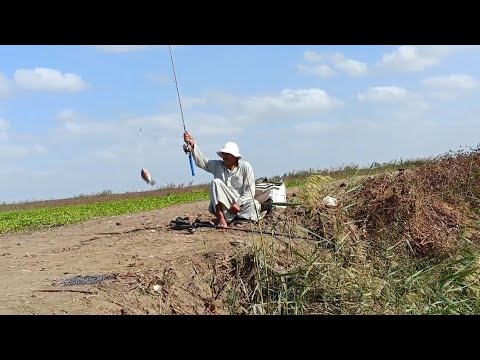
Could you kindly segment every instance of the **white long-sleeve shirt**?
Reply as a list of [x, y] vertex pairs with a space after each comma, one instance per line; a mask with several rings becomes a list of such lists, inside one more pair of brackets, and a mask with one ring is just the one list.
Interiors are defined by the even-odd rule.
[[196, 165], [200, 168], [214, 175], [214, 178], [222, 180], [225, 184], [234, 193], [237, 199], [236, 203], [241, 206], [252, 199], [252, 194], [255, 194], [255, 181], [253, 169], [249, 162], [241, 160], [238, 161], [238, 166], [231, 170], [227, 168], [222, 160], [209, 160], [199, 149], [196, 143], [192, 153]]

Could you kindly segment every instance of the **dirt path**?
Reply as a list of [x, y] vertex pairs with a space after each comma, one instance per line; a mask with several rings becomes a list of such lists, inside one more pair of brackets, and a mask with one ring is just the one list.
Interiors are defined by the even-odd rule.
[[[179, 216], [189, 216], [192, 220], [199, 216], [204, 219], [212, 218], [206, 210], [208, 201], [168, 207], [164, 209], [137, 214], [95, 219], [82, 223], [44, 230], [0, 235], [0, 314], [81, 314], [196, 313], [215, 312], [215, 308], [208, 305], [207, 299], [211, 296], [206, 276], [208, 264], [205, 259], [209, 253], [226, 254], [235, 250], [240, 242], [253, 235], [245, 232], [209, 229], [202, 229], [192, 234], [185, 231], [170, 230], [169, 222]], [[117, 278], [93, 285], [59, 286], [56, 282], [79, 275], [96, 275], [117, 273]], [[184, 305], [180, 300], [180, 288], [184, 294]], [[175, 279], [176, 290], [171, 286]], [[140, 300], [140, 294], [148, 295]], [[175, 294], [177, 302], [171, 299]]]

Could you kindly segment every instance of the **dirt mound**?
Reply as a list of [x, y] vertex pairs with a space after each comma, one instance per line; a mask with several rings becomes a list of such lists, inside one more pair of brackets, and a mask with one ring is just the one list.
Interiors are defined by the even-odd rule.
[[[101, 294], [108, 303], [118, 305], [120, 308], [105, 307], [97, 308], [102, 314], [202, 314], [246, 314], [250, 306], [248, 295], [254, 286], [253, 269], [253, 257], [249, 254], [243, 256], [233, 249], [225, 251], [207, 252], [195, 258], [191, 257], [168, 262], [153, 268], [140, 267], [135, 270], [116, 275], [114, 281], [102, 283], [94, 287], [97, 294]], [[250, 291], [245, 295], [246, 288]]]
[[421, 173], [414, 171], [409, 173], [401, 172], [395, 175], [384, 175], [365, 181], [364, 186], [353, 196], [361, 202], [353, 208], [351, 215], [366, 235], [376, 237], [380, 235], [391, 237], [396, 240], [400, 237], [416, 252], [423, 254], [440, 251], [447, 251], [453, 247], [458, 234], [462, 218], [461, 212], [451, 206], [436, 193], [425, 187], [422, 181]]
[[[447, 253], [456, 246], [458, 237], [470, 223], [472, 218], [480, 207], [480, 148], [447, 154], [427, 162], [423, 165], [408, 171], [399, 168], [398, 172], [369, 177], [357, 182], [353, 181], [348, 186], [332, 187], [324, 187], [314, 195], [316, 204], [305, 214], [310, 228], [322, 238], [331, 241], [337, 241], [342, 235], [354, 239], [365, 238], [371, 241], [386, 241], [390, 247], [400, 242], [404, 244], [404, 248], [418, 255], [427, 255]], [[319, 199], [328, 194], [333, 194], [340, 200], [340, 206], [333, 208], [325, 208]], [[304, 199], [312, 198], [313, 186], [305, 188]], [[478, 234], [473, 234], [471, 239], [478, 239]]]

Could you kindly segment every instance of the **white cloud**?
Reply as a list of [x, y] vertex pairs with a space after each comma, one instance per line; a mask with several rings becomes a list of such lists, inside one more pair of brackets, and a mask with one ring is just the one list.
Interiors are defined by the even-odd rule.
[[32, 152], [39, 153], [46, 153], [47, 151], [47, 150], [43, 145], [35, 144], [31, 147]]
[[71, 121], [67, 121], [64, 125], [65, 130], [71, 134], [80, 135], [106, 134], [111, 133], [114, 129], [114, 125], [110, 124], [98, 122], [92, 122], [94, 121], [81, 123]]
[[149, 73], [145, 74], [145, 79], [156, 83], [159, 84], [163, 85], [173, 81], [171, 77], [169, 75], [165, 74], [164, 74]]
[[423, 84], [433, 89], [431, 96], [434, 98], [442, 100], [452, 100], [458, 97], [462, 92], [470, 90], [478, 87], [478, 82], [472, 77], [468, 75], [462, 74], [454, 74], [450, 75], [444, 76], [431, 77], [422, 81]]
[[[180, 113], [170, 113], [158, 115], [151, 115], [139, 116], [132, 114], [126, 114], [115, 120], [103, 120], [93, 119], [78, 113], [71, 109], [64, 109], [58, 113], [57, 119], [61, 124], [60, 130], [67, 134], [80, 136], [109, 135], [109, 137], [127, 138], [132, 139], [132, 136], [138, 137], [138, 140], [145, 141], [150, 141], [152, 137], [165, 136], [165, 133], [172, 130], [177, 131], [183, 131], [183, 128]], [[195, 122], [203, 124], [202, 122], [204, 118], [201, 114], [194, 114]], [[120, 149], [116, 149], [113, 153], [117, 153]], [[103, 158], [108, 157], [103, 152]]]
[[79, 75], [72, 73], [63, 73], [57, 70], [48, 68], [37, 68], [33, 69], [19, 69], [15, 71], [14, 78], [18, 87], [29, 90], [46, 91], [58, 91], [77, 92], [86, 89], [88, 85]]
[[[155, 48], [162, 47], [166, 47], [169, 45], [95, 45], [96, 48], [101, 51], [109, 53], [125, 53], [139, 51], [149, 50]], [[177, 45], [171, 45], [172, 49], [180, 46]]]
[[90, 135], [112, 133], [115, 129], [114, 124], [110, 122], [98, 121], [91, 120], [86, 117], [81, 115], [70, 109], [64, 109], [57, 115], [57, 119], [62, 123], [62, 128], [68, 133], [74, 135]]
[[410, 98], [412, 107], [416, 109], [417, 110], [423, 111], [430, 110], [431, 108], [430, 104], [426, 101], [419, 95], [413, 95], [411, 99]]
[[0, 144], [0, 157], [3, 158], [18, 158], [27, 156], [29, 153], [29, 149], [24, 146], [13, 145], [5, 144]]
[[416, 46], [401, 46], [392, 53], [384, 54], [380, 64], [381, 66], [393, 71], [421, 71], [429, 67], [436, 66], [439, 62], [439, 57], [434, 55], [423, 52]]
[[39, 153], [46, 152], [46, 148], [43, 146], [38, 144], [34, 144], [30, 146], [12, 145], [7, 142], [8, 138], [8, 130], [10, 125], [8, 121], [0, 117], [0, 157], [4, 158], [17, 158], [24, 157], [32, 153]]
[[408, 91], [403, 88], [395, 86], [378, 86], [376, 87], [371, 87], [366, 91], [357, 95], [357, 97], [360, 101], [381, 102], [396, 102], [405, 100], [409, 94]]
[[478, 82], [472, 77], [468, 75], [462, 74], [451, 74], [453, 75], [433, 77], [424, 80], [423, 83], [424, 85], [435, 88], [450, 89], [472, 89], [478, 87]]
[[0, 117], [0, 132], [4, 132], [8, 130], [9, 126], [9, 122], [3, 118]]
[[165, 115], [159, 115], [137, 116], [129, 116], [123, 119], [123, 124], [128, 127], [136, 128], [141, 129], [162, 129], [160, 130], [169, 129], [178, 129], [182, 126], [182, 122], [181, 118], [179, 114], [167, 114]]
[[0, 95], [2, 95], [6, 94], [8, 85], [6, 77], [1, 73], [0, 74]]
[[325, 91], [317, 88], [313, 88], [309, 89], [283, 89], [280, 94], [276, 96], [250, 97], [245, 101], [245, 105], [248, 112], [256, 114], [263, 113], [294, 112], [311, 113], [329, 110], [336, 108], [342, 105], [343, 103], [337, 99], [328, 95]]
[[435, 91], [433, 92], [432, 92], [431, 96], [434, 98], [442, 100], [451, 100], [455, 98], [456, 97], [455, 93], [450, 92], [446, 91]]
[[0, 141], [5, 141], [8, 139], [8, 135], [7, 131], [9, 127], [9, 125], [8, 121], [2, 118], [0, 118]]
[[57, 120], [63, 123], [80, 121], [81, 120], [85, 120], [84, 117], [79, 114], [73, 110], [71, 109], [65, 109], [60, 111], [57, 115]]
[[438, 56], [444, 56], [456, 53], [462, 51], [469, 50], [480, 49], [480, 45], [418, 45], [417, 47], [421, 49], [422, 51], [437, 55]]
[[316, 76], [327, 77], [332, 76], [336, 73], [335, 72], [329, 65], [325, 64], [306, 65], [302, 64], [297, 64], [297, 69], [301, 72], [307, 74], [318, 75]]
[[[280, 93], [260, 96], [239, 96], [220, 91], [208, 91], [204, 93], [202, 97], [194, 98], [188, 100], [189, 106], [194, 107], [200, 105], [213, 105], [217, 108], [222, 108], [229, 117], [227, 118], [235, 124], [251, 123], [255, 121], [269, 119], [273, 117], [277, 118], [297, 116], [314, 115], [319, 112], [331, 110], [343, 105], [343, 102], [328, 94], [323, 90], [316, 88], [308, 89], [284, 89]], [[195, 114], [193, 109], [187, 117], [194, 118], [198, 121], [199, 114]], [[173, 123], [181, 123], [181, 118], [177, 115]], [[207, 116], [214, 116], [216, 115], [210, 114]]]
[[[388, 104], [392, 107], [388, 110], [393, 112], [387, 116], [392, 116], [397, 119], [402, 120], [406, 120], [420, 117], [425, 112], [431, 110], [431, 105], [427, 102], [422, 94], [412, 92], [400, 87], [394, 86], [381, 86], [377, 87], [371, 87], [361, 93], [357, 94], [358, 101], [378, 104]], [[386, 122], [394, 126], [395, 122], [390, 120]], [[366, 124], [369, 126], [372, 124], [368, 123]]]
[[105, 52], [114, 53], [123, 53], [127, 52], [140, 51], [148, 49], [148, 48], [152, 46], [142, 45], [96, 45], [95, 47], [100, 50]]
[[160, 146], [171, 145], [178, 146], [179, 142], [177, 137], [167, 136], [161, 136], [156, 140], [155, 144]]
[[6, 98], [12, 95], [13, 93], [13, 88], [10, 80], [5, 77], [1, 72], [0, 75], [0, 98]]
[[[24, 172], [24, 170], [23, 168], [15, 167], [8, 168], [4, 167], [1, 167], [0, 170], [0, 175], [9, 175], [18, 174]], [[1, 158], [1, 153], [0, 156]]]
[[58, 119], [63, 121], [68, 120], [73, 120], [76, 116], [75, 112], [71, 109], [64, 109], [59, 113], [57, 117]]
[[208, 104], [214, 104], [215, 106], [219, 106], [228, 107], [236, 110], [237, 112], [241, 110], [241, 106], [242, 99], [241, 97], [224, 91], [214, 90], [210, 90], [205, 92], [204, 96], [206, 99]]
[[225, 127], [223, 128], [218, 126], [218, 125], [212, 124], [214, 125], [206, 125], [201, 127], [197, 132], [200, 135], [210, 136], [225, 135], [235, 135], [239, 134], [243, 132], [242, 128], [238, 126]]
[[352, 59], [346, 57], [342, 54], [338, 53], [328, 55], [324, 55], [313, 51], [304, 51], [304, 59], [308, 62], [317, 64], [308, 64], [310, 65], [300, 64], [295, 65], [299, 71], [307, 74], [311, 74], [323, 77], [333, 76], [336, 72], [326, 63], [330, 61], [335, 68], [353, 76], [358, 76], [365, 75], [368, 71], [368, 64]]
[[[416, 112], [408, 111], [395, 111], [391, 114], [393, 115], [393, 119], [396, 119], [402, 121], [407, 121], [414, 118], [418, 115]], [[392, 120], [392, 124], [396, 124], [393, 122]]]
[[[124, 161], [135, 158], [135, 155], [139, 159], [149, 155], [154, 147], [155, 143], [154, 139], [147, 139], [135, 138], [135, 141], [132, 141], [132, 136], [123, 139], [121, 133], [116, 133], [113, 141], [103, 141], [95, 143], [87, 154], [90, 159], [105, 160], [109, 161], [115, 159], [121, 159]], [[137, 156], [141, 154], [141, 158]], [[126, 141], [127, 138], [131, 141]]]
[[48, 170], [32, 170], [31, 173], [34, 176], [46, 176], [54, 174], [54, 171]]
[[397, 102], [406, 100], [410, 94], [406, 89], [400, 87], [392, 86], [385, 86], [383, 87], [370, 87], [366, 92], [360, 93], [356, 96], [360, 101], [377, 102]]
[[334, 66], [338, 69], [343, 71], [350, 75], [355, 76], [359, 76], [364, 75], [368, 72], [368, 68], [367, 64], [356, 60], [347, 58], [341, 54], [336, 54], [332, 57], [334, 64]]
[[185, 97], [181, 98], [182, 107], [186, 109], [189, 108], [191, 108], [195, 106], [205, 105], [207, 102], [208, 101], [207, 98], [203, 97], [195, 97], [183, 96]]
[[95, 151], [92, 153], [93, 157], [104, 160], [111, 160], [117, 158], [117, 155], [113, 152], [109, 150], [97, 150], [99, 151]]
[[195, 116], [195, 124], [199, 124], [199, 128], [195, 130], [195, 134], [208, 136], [225, 135], [234, 135], [239, 134], [243, 132], [243, 127], [240, 126], [241, 122], [236, 119], [214, 114], [200, 113]]
[[[431, 110], [430, 104], [424, 100], [419, 96], [416, 96], [412, 95], [414, 96], [410, 96], [403, 101], [401, 108], [401, 110], [394, 110], [391, 114], [397, 119], [402, 120], [407, 120], [416, 119], [420, 118], [423, 112]], [[395, 126], [395, 122], [391, 120], [391, 122], [386, 123]]]
[[322, 55], [314, 51], [305, 51], [304, 54], [304, 59], [308, 62], [321, 62], [325, 60], [325, 56]]
[[348, 127], [348, 124], [343, 123], [338, 121], [328, 122], [313, 121], [311, 122], [305, 122], [295, 125], [294, 129], [299, 132], [308, 134], [315, 133], [326, 133], [343, 129]]
[[478, 48], [480, 46], [474, 45], [407, 45], [398, 47], [395, 51], [383, 55], [382, 59], [378, 65], [384, 68], [392, 71], [409, 72], [421, 71], [439, 64], [442, 58], [453, 53], [458, 51]]

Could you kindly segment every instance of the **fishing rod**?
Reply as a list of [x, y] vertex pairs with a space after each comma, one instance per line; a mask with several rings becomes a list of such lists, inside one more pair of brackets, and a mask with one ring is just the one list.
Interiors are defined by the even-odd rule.
[[[173, 57], [171, 49], [171, 47], [169, 44], [169, 49], [172, 67], [174, 76], [174, 80], [176, 88], [179, 105], [184, 131], [187, 132], [184, 119], [179, 90], [178, 87]], [[192, 149], [190, 145], [191, 144], [185, 143], [183, 146], [184, 153], [189, 155], [189, 160], [192, 176], [195, 176], [195, 174], [192, 156]]]

